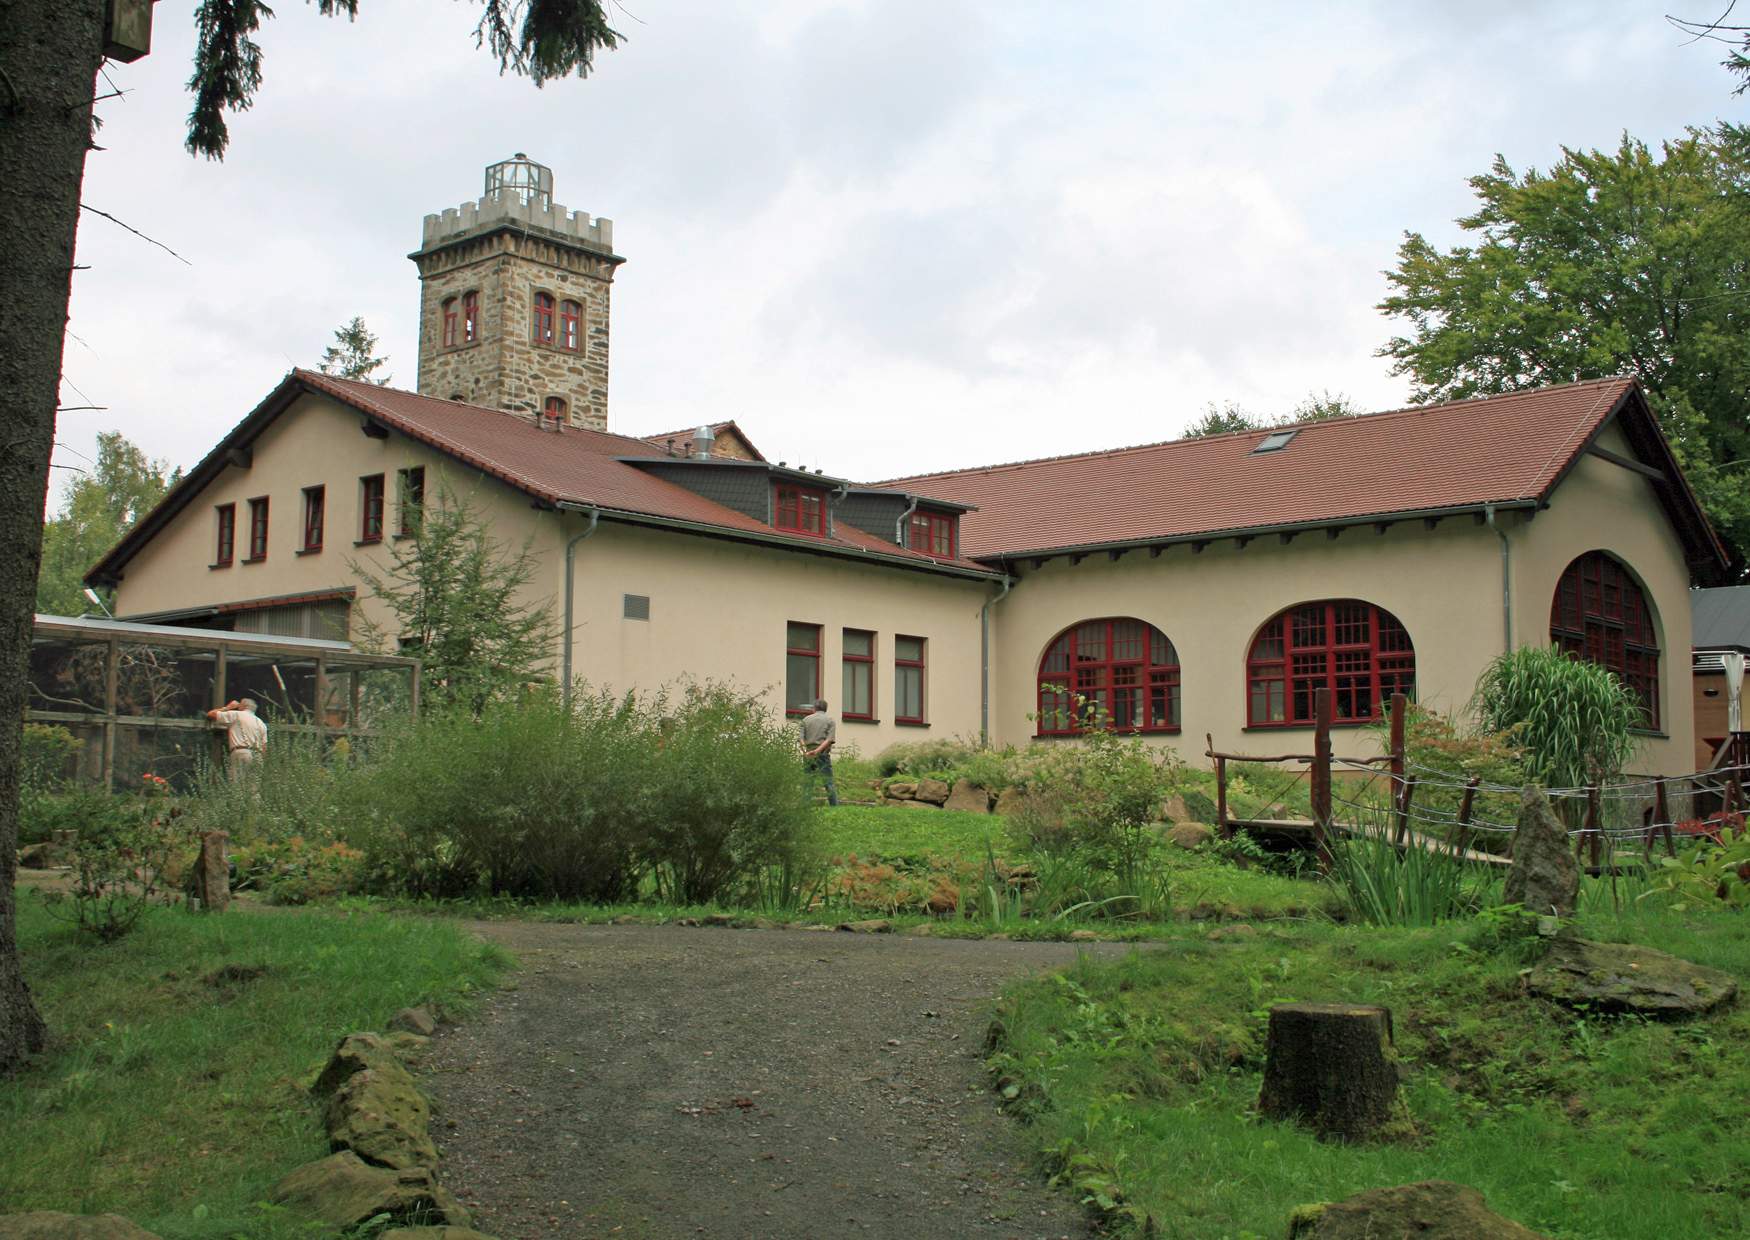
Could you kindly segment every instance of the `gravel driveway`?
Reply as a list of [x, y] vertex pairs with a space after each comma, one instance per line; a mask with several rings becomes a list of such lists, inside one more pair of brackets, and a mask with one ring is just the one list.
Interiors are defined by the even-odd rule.
[[948, 1240], [961, 1237], [1023, 1240], [1090, 1235], [1078, 1206], [1028, 1173], [1015, 1124], [998, 1114], [977, 1062], [993, 996], [1009, 979], [1073, 962], [1077, 948], [1066, 944], [943, 940], [825, 932], [479, 923], [469, 928], [512, 951], [524, 965], [512, 989], [494, 995], [478, 1018], [437, 1037], [427, 1071], [447, 1181], [478, 1211], [479, 1227], [507, 1240], [572, 1237]]

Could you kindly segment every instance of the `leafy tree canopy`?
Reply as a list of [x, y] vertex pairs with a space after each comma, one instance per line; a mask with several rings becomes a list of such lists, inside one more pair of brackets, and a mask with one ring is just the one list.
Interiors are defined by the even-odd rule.
[[379, 343], [377, 335], [369, 331], [361, 317], [355, 316], [349, 323], [334, 332], [335, 343], [327, 347], [318, 368], [324, 373], [347, 379], [366, 381], [385, 386], [393, 377], [374, 378], [374, 372], [387, 363], [387, 356], [372, 356]]
[[180, 480], [181, 470], [172, 470], [166, 461], [150, 459], [119, 432], [103, 432], [98, 435], [98, 454], [93, 468], [73, 481], [56, 516], [45, 522], [42, 559], [36, 586], [36, 611], [52, 614], [78, 615], [90, 608], [81, 582], [85, 573]]
[[1367, 412], [1360, 408], [1345, 394], [1326, 391], [1310, 393], [1287, 414], [1275, 417], [1255, 414], [1231, 400], [1220, 405], [1212, 402], [1205, 406], [1204, 413], [1186, 428], [1181, 438], [1205, 437], [1232, 432], [1264, 429], [1339, 418], [1362, 416]]
[[1444, 251], [1416, 232], [1407, 233], [1388, 279], [1394, 290], [1378, 308], [1409, 326], [1380, 350], [1398, 373], [1413, 377], [1419, 402], [1461, 398], [1623, 373], [1639, 378], [1706, 510], [1740, 562], [1750, 547], [1750, 332], [1750, 128], [1724, 124], [1662, 144], [1657, 152], [1625, 134], [1615, 152], [1569, 150], [1550, 171], [1517, 173], [1498, 155], [1490, 172], [1469, 179], [1480, 206], [1458, 222], [1476, 241]]

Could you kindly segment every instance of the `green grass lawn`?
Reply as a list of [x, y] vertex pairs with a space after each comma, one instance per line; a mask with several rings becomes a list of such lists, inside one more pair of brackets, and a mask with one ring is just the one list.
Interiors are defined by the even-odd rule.
[[[1660, 1240], [1750, 1235], [1750, 1185], [1741, 1160], [1750, 1131], [1750, 1010], [1743, 1002], [1712, 1017], [1679, 1024], [1584, 1017], [1520, 995], [1521, 960], [1484, 950], [1469, 924], [1414, 931], [1282, 922], [1246, 936], [1184, 928], [1172, 942], [1116, 963], [1084, 962], [1067, 974], [1019, 986], [1003, 1000], [993, 1069], [1013, 1093], [1038, 1148], [1083, 1195], [1108, 1194], [1167, 1237], [1278, 1237], [1294, 1206], [1419, 1179], [1443, 1177], [1480, 1188], [1493, 1208], [1556, 1240]], [[1404, 1143], [1356, 1147], [1323, 1144], [1295, 1127], [1256, 1119], [1266, 1010], [1291, 1000], [1378, 1003], [1393, 1009], [1398, 1051], [1411, 1072], [1403, 1091], [1419, 1135]], [[1594, 918], [1585, 933], [1651, 945], [1750, 980], [1750, 917], [1712, 913], [1690, 920], [1650, 914]]]
[[[131, 935], [107, 945], [84, 941], [45, 914], [34, 892], [20, 889], [20, 948], [26, 975], [51, 1030], [51, 1048], [31, 1066], [0, 1087], [0, 1213], [40, 1209], [123, 1214], [169, 1240], [219, 1240], [324, 1234], [256, 1205], [288, 1170], [328, 1152], [304, 1086], [342, 1034], [380, 1028], [397, 1009], [421, 1001], [456, 1010], [497, 977], [506, 959], [446, 922], [363, 913], [233, 911], [219, 917], [153, 909]], [[266, 966], [258, 979], [228, 986], [205, 980], [225, 965]]]

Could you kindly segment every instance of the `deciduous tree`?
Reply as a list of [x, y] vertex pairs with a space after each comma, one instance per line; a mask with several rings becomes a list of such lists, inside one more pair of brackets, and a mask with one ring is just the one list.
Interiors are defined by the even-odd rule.
[[[0, 448], [0, 596], [9, 601], [0, 607], [0, 912], [0, 1072], [43, 1045], [44, 1028], [22, 979], [15, 941], [14, 892], [19, 747], [33, 602], [42, 546], [44, 508], [85, 157], [92, 144], [94, 85], [104, 54], [106, 0], [0, 0], [0, 219], [0, 288], [0, 417], [8, 429]], [[501, 70], [524, 74], [538, 83], [591, 69], [596, 51], [616, 47], [619, 37], [607, 22], [602, 0], [482, 0], [475, 39], [498, 59]], [[262, 79], [260, 46], [252, 38], [272, 11], [259, 0], [201, 0], [196, 9], [196, 46], [187, 144], [191, 152], [219, 159], [228, 145], [225, 114], [248, 108]], [[359, 0], [316, 0], [321, 14], [355, 16]]]
[[76, 479], [68, 489], [58, 514], [45, 523], [42, 562], [36, 585], [36, 610], [50, 614], [77, 615], [87, 607], [82, 580], [86, 572], [180, 479], [180, 470], [172, 470], [166, 461], [151, 459], [119, 432], [99, 432], [98, 452], [93, 468]]
[[1479, 208], [1458, 222], [1476, 241], [1444, 250], [1414, 231], [1406, 234], [1388, 279], [1394, 290], [1378, 308], [1409, 326], [1381, 349], [1397, 373], [1413, 377], [1419, 402], [1469, 397], [1620, 373], [1637, 375], [1710, 517], [1741, 563], [1750, 547], [1750, 331], [1750, 129], [1724, 124], [1713, 130], [1693, 130], [1655, 150], [1625, 134], [1615, 152], [1568, 150], [1548, 172], [1517, 172], [1499, 155], [1489, 172], [1470, 178]]

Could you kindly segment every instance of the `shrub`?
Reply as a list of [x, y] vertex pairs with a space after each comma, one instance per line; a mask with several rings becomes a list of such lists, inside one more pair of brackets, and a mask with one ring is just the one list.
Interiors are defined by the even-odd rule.
[[20, 757], [20, 791], [40, 793], [53, 791], [65, 785], [72, 775], [74, 760], [85, 743], [63, 726], [25, 723], [22, 730]]
[[964, 764], [979, 750], [976, 744], [955, 738], [894, 744], [881, 752], [875, 760], [877, 772], [881, 777], [934, 775], [953, 771]]
[[348, 749], [337, 743], [327, 750], [315, 735], [292, 733], [273, 734], [266, 749], [248, 769], [247, 778], [234, 781], [225, 767], [207, 764], [199, 771], [193, 792], [183, 803], [189, 826], [194, 832], [227, 831], [235, 844], [282, 843], [292, 838], [328, 842], [347, 836], [356, 807], [351, 784], [358, 778]]
[[1526, 775], [1547, 787], [1575, 787], [1617, 775], [1633, 749], [1632, 729], [1645, 725], [1643, 707], [1632, 691], [1607, 669], [1574, 658], [1553, 647], [1526, 647], [1497, 656], [1479, 678], [1473, 703], [1480, 727], [1488, 733], [1508, 733], [1523, 750]]
[[284, 840], [242, 845], [230, 854], [234, 869], [233, 887], [239, 890], [258, 889], [271, 904], [298, 905], [364, 890], [365, 856], [361, 851], [339, 842], [313, 843], [297, 836]]
[[638, 851], [666, 899], [684, 903], [708, 903], [733, 887], [750, 885], [758, 872], [770, 867], [796, 873], [805, 859], [816, 818], [804, 790], [795, 736], [756, 699], [717, 684], [688, 684], [672, 713], [660, 697], [653, 703], [659, 739], [654, 745]]
[[152, 812], [158, 807], [150, 800], [110, 798], [116, 802], [105, 814], [82, 821], [73, 834], [73, 882], [69, 891], [45, 891], [41, 894], [48, 912], [105, 943], [124, 936], [134, 927], [150, 902], [163, 891], [165, 877], [179, 846], [187, 843], [187, 833], [174, 825], [174, 814]]
[[[1454, 721], [1429, 708], [1411, 702], [1405, 720], [1405, 753], [1410, 774], [1419, 778], [1412, 805], [1428, 813], [1418, 818], [1414, 829], [1426, 834], [1443, 834], [1434, 820], [1457, 818], [1465, 792], [1458, 786], [1475, 777], [1484, 785], [1512, 788], [1512, 792], [1492, 792], [1483, 787], [1473, 795], [1472, 822], [1508, 824], [1516, 822], [1519, 811], [1519, 789], [1529, 781], [1524, 751], [1517, 741], [1518, 732], [1462, 731]], [[1490, 851], [1504, 851], [1510, 846], [1512, 834], [1480, 829], [1469, 836], [1467, 847]], [[1390, 728], [1389, 720], [1378, 725], [1383, 749]], [[1455, 837], [1461, 829], [1456, 824], [1443, 833]]]

